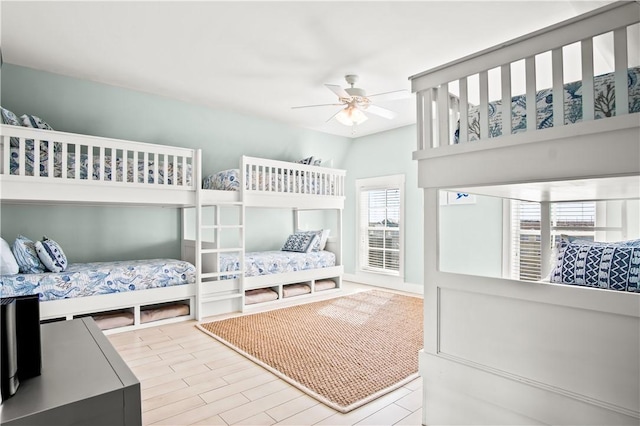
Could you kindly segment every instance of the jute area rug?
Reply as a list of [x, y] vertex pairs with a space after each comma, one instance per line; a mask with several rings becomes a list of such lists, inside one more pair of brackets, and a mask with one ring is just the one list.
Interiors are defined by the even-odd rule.
[[199, 324], [198, 328], [272, 372], [299, 389], [338, 411], [346, 413], [405, 384], [418, 376], [418, 352], [423, 346], [423, 299], [384, 291], [372, 290], [341, 297], [207, 323]]

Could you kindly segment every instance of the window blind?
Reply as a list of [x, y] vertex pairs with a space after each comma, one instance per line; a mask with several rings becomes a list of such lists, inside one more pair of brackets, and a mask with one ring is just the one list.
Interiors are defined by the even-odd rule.
[[380, 188], [378, 189], [368, 189], [360, 191], [361, 231], [361, 245], [360, 249], [362, 266], [365, 270], [398, 274], [400, 267], [400, 238], [401, 196], [399, 188]]
[[[511, 201], [511, 278], [534, 281], [541, 279], [541, 268], [542, 264], [541, 253], [541, 203], [518, 201]], [[551, 242], [554, 246], [561, 234], [579, 237], [588, 240], [594, 240], [596, 227], [596, 202], [563, 202], [550, 204], [550, 216]]]

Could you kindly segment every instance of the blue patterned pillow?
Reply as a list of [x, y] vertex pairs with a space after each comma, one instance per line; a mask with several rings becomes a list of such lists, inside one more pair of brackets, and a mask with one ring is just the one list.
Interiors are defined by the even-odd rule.
[[299, 231], [296, 233], [304, 233], [309, 234], [313, 237], [315, 237], [312, 242], [310, 249], [306, 251], [309, 252], [317, 252], [321, 250], [321, 244], [323, 232], [324, 231], [321, 230], [317, 231]]
[[307, 165], [311, 165], [313, 162], [314, 157], [312, 156], [296, 161], [295, 162], [295, 163]]
[[20, 273], [41, 273], [46, 271], [45, 267], [39, 258], [33, 241], [19, 234], [13, 245], [12, 250], [18, 264]]
[[569, 284], [630, 292], [640, 292], [640, 246], [628, 246], [617, 243], [588, 242], [576, 240], [572, 242], [567, 239], [562, 239], [558, 244], [554, 267], [550, 275], [550, 282], [555, 283]]
[[41, 261], [47, 268], [50, 272], [63, 272], [67, 267], [67, 259], [59, 244], [53, 240], [49, 239], [45, 236], [42, 241], [37, 241], [35, 244], [35, 248]]
[[315, 232], [299, 232], [289, 235], [289, 236], [281, 250], [283, 251], [287, 251], [305, 253], [312, 251], [314, 243], [319, 237], [317, 236]]
[[17, 126], [21, 126], [22, 124], [21, 123], [15, 114], [11, 111], [1, 107], [0, 106], [0, 110], [2, 115], [2, 123], [5, 124]]
[[[21, 126], [21, 123], [17, 116], [11, 111], [4, 108], [0, 107], [0, 111], [2, 116], [2, 123], [4, 124], [17, 126]], [[15, 137], [10, 137], [10, 146], [14, 148], [19, 146], [19, 140]]]
[[36, 116], [32, 115], [25, 114], [20, 117], [22, 122], [22, 125], [26, 127], [41, 129], [46, 130], [54, 130], [50, 125], [40, 118]]

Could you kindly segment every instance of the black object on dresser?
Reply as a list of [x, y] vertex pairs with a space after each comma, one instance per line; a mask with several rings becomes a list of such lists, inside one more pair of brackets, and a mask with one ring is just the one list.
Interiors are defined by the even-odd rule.
[[39, 375], [41, 367], [40, 317], [39, 312], [39, 294], [0, 299], [1, 311], [0, 317], [1, 331], [0, 349], [2, 356], [2, 364], [0, 388], [3, 401], [13, 396], [18, 389], [20, 382]]
[[0, 425], [138, 425], [142, 424], [140, 385], [138, 380], [91, 318], [87, 317], [68, 321], [53, 322], [41, 325], [42, 357], [42, 366], [41, 375], [22, 381], [18, 391], [15, 395], [2, 403], [0, 410]]

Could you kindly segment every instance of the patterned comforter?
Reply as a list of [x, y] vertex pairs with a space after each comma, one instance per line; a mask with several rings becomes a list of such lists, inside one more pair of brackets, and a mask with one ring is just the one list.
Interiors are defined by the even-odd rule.
[[40, 293], [40, 300], [42, 301], [98, 295], [181, 285], [195, 282], [195, 267], [188, 262], [170, 259], [154, 259], [150, 260], [141, 260], [69, 264], [66, 271], [59, 273], [25, 274], [5, 275], [0, 277], [0, 296], [7, 297]]
[[[292, 272], [297, 271], [324, 268], [335, 266], [335, 254], [327, 251], [322, 251], [306, 253], [283, 251], [268, 251], [264, 252], [246, 252], [244, 261], [245, 263], [245, 277]], [[230, 254], [220, 254], [220, 271], [236, 271], [240, 269], [238, 256]], [[234, 278], [233, 276], [225, 276], [221, 279], [229, 279]]]
[[[614, 72], [594, 77], [594, 107], [595, 119], [616, 116], [615, 98]], [[564, 84], [564, 123], [568, 124], [582, 121], [582, 82], [578, 81]], [[553, 127], [553, 96], [552, 89], [544, 89], [536, 93], [537, 129]], [[512, 97], [511, 113], [512, 127], [512, 133], [525, 132], [527, 127], [526, 106], [526, 94]], [[640, 66], [628, 69], [629, 113], [640, 112]], [[502, 100], [488, 103], [489, 123], [489, 137], [502, 136], [502, 113], [501, 108]], [[479, 106], [470, 106], [468, 112], [468, 141], [480, 140]], [[459, 142], [459, 123], [454, 135], [454, 144]]]
[[[111, 181], [112, 179], [119, 182], [123, 181], [123, 159], [115, 156], [115, 168], [113, 162], [114, 156], [104, 156], [104, 180]], [[133, 182], [144, 183], [144, 160], [138, 158], [137, 171], [134, 177], [133, 159], [127, 160], [127, 182]], [[25, 152], [26, 160], [24, 166], [26, 175], [33, 176], [34, 160], [34, 140], [25, 140]], [[12, 139], [11, 144], [10, 175], [18, 175], [21, 164], [17, 144]], [[48, 176], [48, 156], [47, 141], [40, 141], [40, 176]], [[62, 153], [60, 143], [55, 143], [54, 148], [54, 177], [62, 177]], [[75, 179], [75, 153], [67, 153], [67, 178]], [[88, 154], [80, 154], [80, 179], [87, 179], [88, 161]], [[99, 156], [93, 156], [93, 180], [101, 180], [100, 171]], [[147, 183], [155, 183], [153, 167], [155, 162], [151, 159], [147, 163], [148, 168]], [[158, 184], [164, 184], [164, 163], [158, 162]], [[175, 165], [171, 162], [167, 164], [168, 184], [173, 186], [173, 171]], [[178, 163], [176, 184], [182, 185], [182, 165]], [[191, 177], [192, 173], [191, 164], [187, 164], [187, 185], [191, 185]]]
[[[278, 192], [293, 193], [314, 194], [318, 195], [322, 193], [322, 179], [318, 176], [309, 176], [304, 174], [298, 175], [294, 173], [272, 173], [261, 172], [252, 174], [250, 186], [247, 182], [247, 189], [256, 190], [261, 190]], [[203, 180], [203, 189], [234, 191], [240, 191], [239, 169], [228, 169], [206, 176]], [[330, 188], [330, 194], [334, 194], [334, 185], [327, 181], [323, 183]]]

